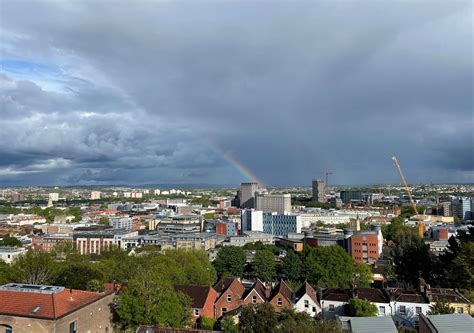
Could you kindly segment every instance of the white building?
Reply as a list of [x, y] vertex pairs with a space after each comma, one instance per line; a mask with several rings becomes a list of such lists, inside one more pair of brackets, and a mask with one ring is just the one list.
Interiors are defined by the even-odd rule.
[[91, 191], [91, 200], [97, 200], [101, 198], [101, 192], [99, 191]]
[[21, 255], [26, 252], [26, 249], [22, 247], [9, 247], [7, 246], [3, 247], [4, 246], [0, 247], [0, 260], [2, 260], [8, 264], [12, 263], [15, 259]]
[[275, 243], [275, 239], [273, 235], [266, 234], [262, 232], [250, 231], [243, 231], [241, 236], [231, 236], [228, 241], [222, 243], [223, 246], [237, 246], [241, 247], [248, 243], [253, 243], [260, 242], [264, 244], [270, 244], [270, 245]]
[[252, 209], [244, 209], [241, 213], [241, 221], [242, 231], [256, 231], [263, 232], [263, 212]]
[[59, 199], [59, 193], [49, 193], [49, 201], [54, 202], [58, 201]]
[[160, 195], [161, 193], [160, 189], [155, 189], [154, 191], [154, 195]]
[[132, 230], [133, 224], [133, 219], [130, 217], [110, 217], [109, 220], [109, 225], [116, 229]]
[[294, 309], [299, 312], [304, 312], [308, 313], [312, 317], [316, 317], [321, 311], [321, 307], [318, 301], [316, 292], [312, 286], [306, 282], [305, 282], [303, 286], [295, 293], [294, 305]]

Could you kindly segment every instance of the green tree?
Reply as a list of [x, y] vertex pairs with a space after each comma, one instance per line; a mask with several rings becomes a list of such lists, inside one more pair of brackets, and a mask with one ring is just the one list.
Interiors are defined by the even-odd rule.
[[220, 322], [220, 329], [225, 333], [239, 333], [239, 329], [237, 325], [235, 323], [233, 318], [229, 316], [224, 316]]
[[73, 289], [86, 290], [91, 286], [91, 281], [94, 280], [100, 281], [103, 285], [104, 281], [104, 277], [101, 271], [99, 270], [91, 264], [87, 263], [67, 263], [64, 265], [62, 265], [56, 273], [53, 279], [53, 284]]
[[252, 272], [254, 277], [262, 280], [263, 281], [271, 281], [275, 277], [276, 273], [276, 266], [274, 254], [268, 250], [257, 250], [252, 263]]
[[277, 316], [272, 307], [269, 303], [259, 303], [261, 304], [253, 305], [255, 304], [244, 305], [241, 310], [239, 321], [240, 331], [243, 333], [260, 333], [275, 332], [277, 327]]
[[0, 285], [6, 284], [7, 283], [12, 282], [12, 277], [13, 275], [11, 266], [2, 260], [0, 260]]
[[348, 303], [348, 311], [350, 316], [361, 317], [365, 317], [376, 316], [378, 311], [376, 306], [367, 300], [366, 299], [352, 298]]
[[100, 218], [98, 223], [102, 225], [109, 225], [109, 218], [105, 217], [102, 217]]
[[221, 276], [226, 273], [232, 276], [239, 277], [243, 275], [245, 263], [246, 263], [246, 255], [243, 249], [233, 246], [225, 246], [219, 250], [216, 260], [215, 259], [214, 265], [218, 275]]
[[29, 250], [24, 254], [17, 258], [12, 264], [12, 268], [13, 282], [41, 285], [44, 284], [50, 284], [55, 272], [56, 266], [51, 254], [38, 251]]
[[396, 275], [400, 281], [411, 287], [417, 286], [419, 282], [419, 278], [422, 278], [429, 283], [434, 282], [434, 269], [436, 265], [436, 257], [430, 252], [429, 245], [425, 244], [421, 238], [415, 233], [403, 231], [399, 231], [393, 240], [396, 244], [393, 250], [393, 261]]
[[369, 265], [364, 264], [355, 262], [354, 265], [354, 271], [355, 269], [354, 276], [354, 285], [360, 288], [365, 288], [370, 287], [370, 283], [372, 280], [372, 271]]
[[216, 320], [215, 318], [203, 317], [204, 316], [200, 317], [199, 325], [201, 329], [208, 330], [213, 330], [216, 324]]
[[183, 294], [175, 292], [170, 282], [162, 276], [167, 273], [152, 269], [138, 274], [130, 280], [126, 288], [124, 288], [122, 293], [117, 296], [117, 313], [124, 328], [132, 328], [138, 325], [151, 325], [175, 327], [184, 327], [190, 323], [191, 316], [190, 307], [190, 299]]
[[[304, 252], [303, 257], [303, 275], [309, 283], [316, 287], [348, 288], [356, 276], [356, 267], [352, 258], [339, 246], [335, 245], [336, 246], [316, 247], [307, 247]], [[360, 275], [357, 282], [361, 285], [365, 285], [368, 281], [364, 280], [365, 275]]]
[[432, 315], [445, 314], [449, 314], [454, 313], [455, 309], [451, 307], [449, 302], [445, 300], [439, 300], [434, 303], [434, 304], [430, 306], [430, 309], [429, 314]]
[[439, 262], [438, 271], [440, 275], [440, 281], [442, 285], [448, 287], [474, 289], [474, 227], [470, 226], [467, 232], [463, 230], [459, 230], [456, 237], [451, 237], [448, 241], [447, 251], [439, 256]]
[[3, 238], [0, 242], [0, 246], [6, 246], [17, 247], [21, 247], [22, 245], [21, 241], [14, 237], [5, 237], [7, 238]]
[[301, 259], [298, 254], [297, 254], [292, 250], [288, 250], [286, 255], [282, 260], [282, 272], [288, 280], [296, 281], [301, 279], [302, 267], [302, 263]]

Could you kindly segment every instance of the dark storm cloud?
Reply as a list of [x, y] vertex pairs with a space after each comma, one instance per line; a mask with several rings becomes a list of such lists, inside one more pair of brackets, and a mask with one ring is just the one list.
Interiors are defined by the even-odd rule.
[[157, 3], [151, 2], [57, 3], [23, 2], [3, 2], [1, 22], [3, 47], [1, 57], [45, 66], [26, 66], [41, 69], [26, 71], [7, 63], [1, 78], [2, 128], [0, 151], [5, 156], [0, 164], [0, 181], [39, 181], [71, 183], [130, 182], [194, 182], [235, 183], [244, 179], [205, 143], [210, 141], [233, 154], [267, 184], [309, 183], [312, 178], [329, 169], [333, 171], [335, 183], [361, 183], [399, 181], [390, 161], [391, 154], [397, 154], [411, 181], [474, 181], [472, 79], [472, 4], [468, 1], [297, 2], [219, 2]]

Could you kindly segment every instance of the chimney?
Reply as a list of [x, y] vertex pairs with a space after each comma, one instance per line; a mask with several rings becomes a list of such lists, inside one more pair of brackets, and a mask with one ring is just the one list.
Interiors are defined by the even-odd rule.
[[73, 296], [72, 297], [73, 292], [72, 288], [69, 289], [70, 293], [70, 300], [71, 302], [74, 301]]

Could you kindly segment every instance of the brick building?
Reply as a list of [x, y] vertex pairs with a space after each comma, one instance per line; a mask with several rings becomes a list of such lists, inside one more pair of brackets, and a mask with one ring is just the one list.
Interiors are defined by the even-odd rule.
[[192, 314], [195, 321], [198, 321], [200, 317], [215, 318], [214, 307], [214, 303], [218, 297], [218, 293], [211, 287], [192, 285], [175, 285], [174, 289], [188, 296], [192, 301]]
[[112, 319], [111, 306], [114, 295], [113, 291], [103, 292], [105, 293], [76, 290], [69, 290], [62, 287], [38, 285], [14, 284], [0, 285], [0, 328], [4, 328], [6, 332], [24, 333], [29, 332], [49, 332], [64, 333], [91, 332], [112, 332]]

